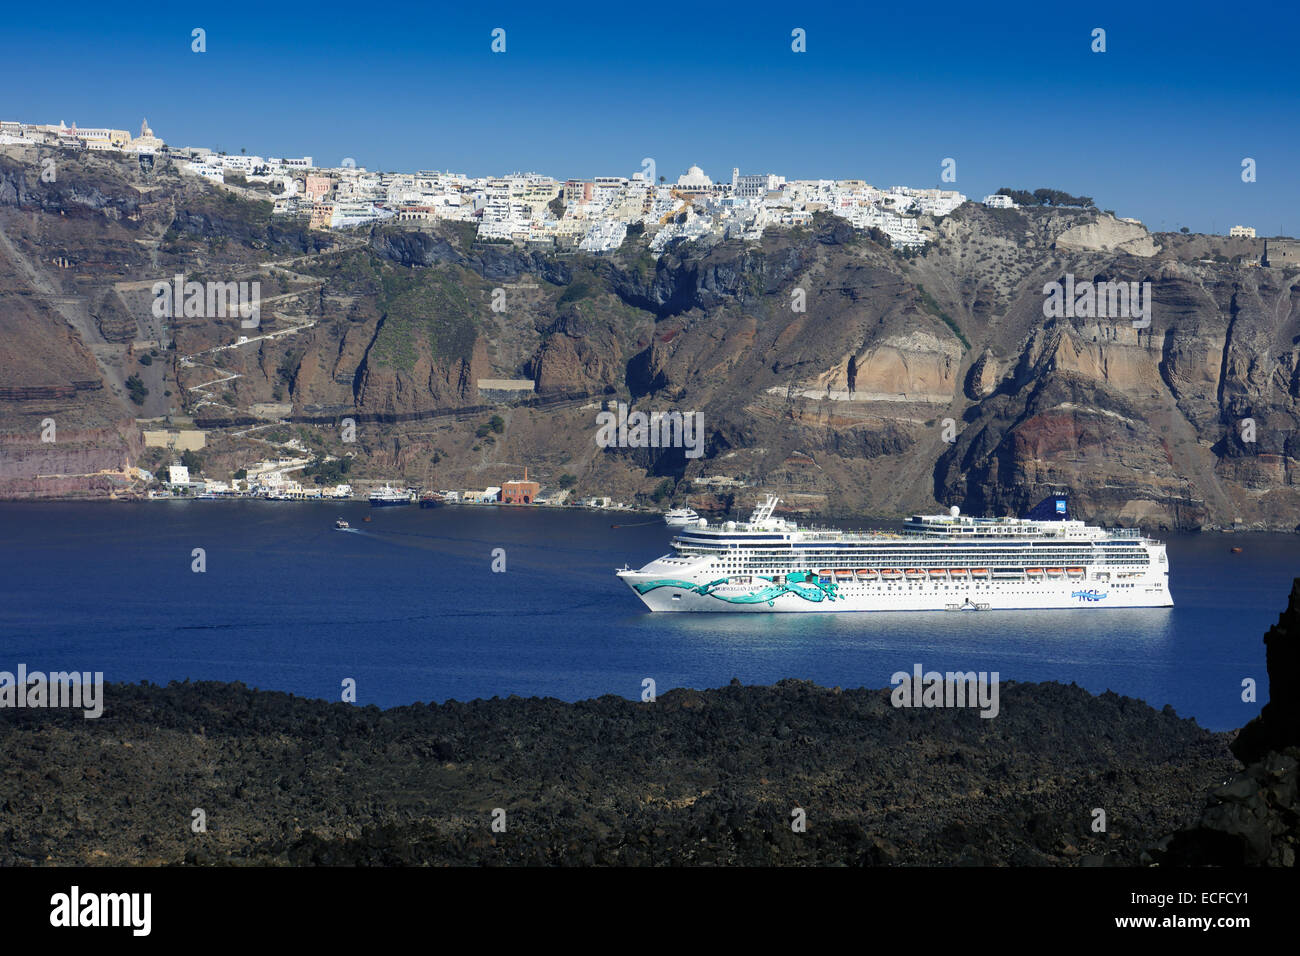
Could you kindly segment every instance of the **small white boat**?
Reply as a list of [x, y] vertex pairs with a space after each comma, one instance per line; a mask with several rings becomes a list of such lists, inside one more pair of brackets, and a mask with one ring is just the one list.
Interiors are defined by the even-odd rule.
[[344, 518], [337, 518], [335, 524], [335, 530], [350, 530], [350, 525]]

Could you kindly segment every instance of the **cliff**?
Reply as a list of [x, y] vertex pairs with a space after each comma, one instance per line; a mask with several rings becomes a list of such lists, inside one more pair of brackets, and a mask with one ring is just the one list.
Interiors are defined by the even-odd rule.
[[[0, 294], [13, 308], [0, 312], [0, 428], [10, 449], [37, 440], [29, 422], [48, 409], [13, 388], [66, 388], [74, 381], [99, 380], [100, 393], [77, 391], [61, 410], [81, 432], [137, 417], [190, 413], [201, 426], [248, 420], [256, 403], [291, 402], [298, 420], [363, 422], [356, 444], [344, 446], [331, 426], [312, 439], [324, 453], [354, 453], [357, 473], [422, 480], [435, 462], [440, 486], [498, 484], [526, 460], [544, 483], [571, 473], [581, 494], [646, 495], [662, 481], [722, 473], [748, 482], [737, 508], [762, 491], [819, 497], [830, 512], [892, 516], [956, 503], [971, 513], [1012, 514], [1056, 488], [1069, 488], [1081, 518], [1156, 527], [1294, 530], [1300, 523], [1300, 325], [1295, 269], [1258, 267], [1263, 241], [1158, 235], [1094, 210], [963, 208], [926, 226], [934, 240], [921, 255], [901, 255], [824, 214], [807, 229], [770, 230], [759, 243], [676, 244], [656, 260], [635, 235], [614, 253], [598, 257], [474, 242], [472, 224], [395, 224], [329, 237], [269, 214], [269, 204], [181, 176], [165, 164], [150, 177], [101, 157], [67, 159], [53, 191], [17, 161], [0, 159]], [[179, 273], [218, 280], [259, 279], [269, 304], [252, 343], [214, 352], [244, 333], [233, 318], [185, 319], [164, 330], [149, 315], [151, 282]], [[703, 412], [707, 434], [706, 455], [688, 460], [679, 449], [600, 449], [593, 440], [599, 401]], [[1151, 284], [1152, 321], [1044, 316], [1044, 285], [1067, 278]], [[481, 378], [529, 379], [548, 404], [500, 406], [510, 426], [488, 442], [478, 435]], [[66, 494], [35, 479], [32, 465], [11, 461], [0, 469], [0, 495]], [[246, 462], [254, 448], [213, 431], [206, 458], [219, 478]], [[137, 406], [124, 385], [134, 373], [149, 390]], [[114, 438], [108, 458], [133, 457], [129, 443]], [[141, 366], [140, 353], [153, 348], [161, 360]]]

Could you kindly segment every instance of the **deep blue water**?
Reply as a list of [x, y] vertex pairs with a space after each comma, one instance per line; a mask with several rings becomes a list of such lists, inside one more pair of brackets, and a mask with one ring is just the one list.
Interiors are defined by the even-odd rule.
[[[108, 681], [215, 679], [337, 700], [344, 677], [357, 680], [358, 703], [384, 706], [515, 694], [575, 700], [607, 694], [639, 698], [643, 677], [653, 677], [659, 690], [807, 678], [827, 686], [885, 687], [893, 673], [919, 662], [928, 670], [998, 671], [1002, 680], [1075, 682], [1093, 692], [1111, 690], [1178, 711], [1217, 731], [1240, 726], [1268, 699], [1262, 635], [1286, 605], [1292, 578], [1300, 575], [1300, 536], [1168, 536], [1174, 609], [1128, 611], [1098, 608], [1035, 612], [753, 615], [650, 614], [611, 572], [626, 563], [636, 566], [666, 551], [670, 531], [660, 522], [615, 529], [611, 523], [648, 521], [646, 516], [487, 507], [370, 509], [366, 504], [201, 502], [0, 504], [0, 669], [103, 671]], [[1258, 703], [1240, 701], [1245, 676], [1259, 683]], [[507, 572], [491, 572], [493, 548], [505, 549]], [[206, 550], [206, 573], [191, 571], [195, 547]], [[359, 533], [333, 531], [336, 516], [349, 518]]]

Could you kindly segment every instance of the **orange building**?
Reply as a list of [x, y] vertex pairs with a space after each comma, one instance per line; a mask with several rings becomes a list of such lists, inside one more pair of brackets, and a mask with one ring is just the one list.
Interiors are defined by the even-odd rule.
[[523, 480], [513, 480], [505, 482], [502, 491], [502, 502], [508, 504], [530, 504], [534, 502], [540, 491], [539, 483], [529, 480], [526, 467]]
[[330, 230], [334, 209], [333, 203], [319, 203], [312, 207], [309, 222], [309, 229], [318, 230]]

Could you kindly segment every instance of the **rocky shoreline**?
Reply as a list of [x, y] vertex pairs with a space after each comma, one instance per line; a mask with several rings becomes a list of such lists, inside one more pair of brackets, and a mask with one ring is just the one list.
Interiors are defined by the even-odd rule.
[[[182, 497], [159, 497], [151, 499], [140, 493], [114, 493], [110, 495], [87, 494], [39, 497], [0, 497], [0, 504], [16, 504], [98, 503], [109, 504], [161, 503], [195, 499]], [[781, 514], [790, 513], [796, 517], [836, 526], [843, 524], [895, 524], [909, 515], [903, 513], [889, 514], [870, 512], [795, 510], [782, 507]], [[1257, 524], [1248, 525], [1207, 525], [1179, 530], [1190, 533], [1240, 537], [1248, 540], [1255, 535], [1284, 534], [1300, 534], [1300, 526]], [[632, 514], [656, 517], [665, 513], [662, 509], [630, 504], [625, 507], [600, 507], [585, 505], [534, 502], [525, 507], [552, 510], [577, 510], [616, 514]], [[744, 508], [710, 510], [695, 499], [690, 505], [714, 521], [730, 517], [741, 521], [749, 512]], [[1104, 516], [1090, 519], [1090, 523], [1107, 528], [1138, 527], [1149, 533], [1168, 533], [1171, 529], [1161, 526], [1136, 525]], [[321, 503], [354, 504], [365, 503], [365, 497], [341, 499], [322, 497], [275, 502], [279, 504]], [[445, 506], [483, 508], [494, 507], [494, 503], [477, 503], [457, 502]], [[268, 500], [258, 496], [232, 494], [231, 501], [255, 501]]]
[[[1225, 736], [1135, 700], [1056, 684], [1003, 684], [999, 717], [984, 720], [974, 711], [894, 709], [888, 691], [828, 689], [790, 679], [773, 686], [670, 691], [651, 703], [608, 697], [583, 702], [513, 698], [378, 710], [220, 684], [108, 685], [104, 716], [88, 721], [75, 712], [10, 711], [0, 731], [0, 757], [9, 769], [0, 786], [0, 863], [511, 864], [1134, 864], [1158, 836], [1194, 821], [1206, 781], [1222, 782], [1235, 768]], [[1107, 832], [1091, 832], [1094, 807], [1106, 810]], [[204, 810], [208, 832], [192, 833], [193, 810]], [[793, 809], [806, 811], [806, 833], [791, 830]], [[505, 810], [505, 833], [491, 829], [495, 808]]]

